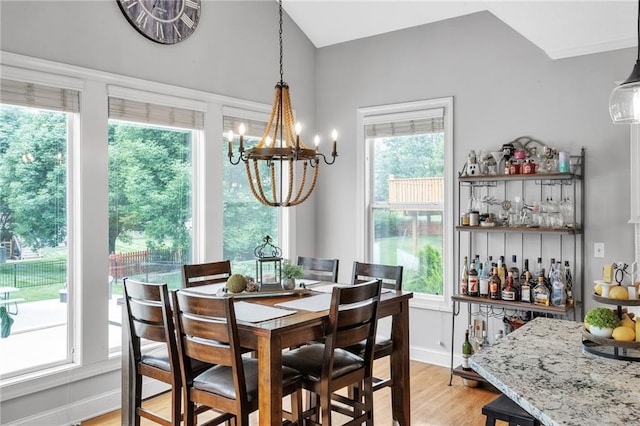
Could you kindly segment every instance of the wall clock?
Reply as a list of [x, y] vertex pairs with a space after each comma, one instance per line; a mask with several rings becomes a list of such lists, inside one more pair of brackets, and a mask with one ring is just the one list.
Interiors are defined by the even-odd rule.
[[163, 44], [175, 44], [188, 38], [195, 30], [198, 24], [201, 10], [201, 0], [116, 0], [122, 12], [133, 27], [144, 36], [155, 42]]

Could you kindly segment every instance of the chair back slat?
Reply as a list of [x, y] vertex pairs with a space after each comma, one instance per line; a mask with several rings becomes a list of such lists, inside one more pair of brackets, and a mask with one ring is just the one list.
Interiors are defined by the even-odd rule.
[[353, 263], [352, 283], [355, 284], [365, 282], [374, 279], [378, 279], [382, 280], [382, 286], [386, 289], [401, 291], [402, 289], [403, 271], [403, 266], [400, 265], [396, 266], [358, 262]]
[[210, 284], [225, 283], [231, 274], [231, 265], [229, 260], [224, 260], [224, 261], [187, 265], [183, 265], [183, 284], [184, 288], [200, 286]]
[[[347, 287], [335, 287], [333, 291], [327, 333], [325, 340], [325, 351], [331, 352], [338, 348], [342, 348], [366, 340], [367, 352], [365, 350], [365, 357], [369, 356], [371, 362], [377, 322], [378, 307], [381, 289], [381, 280], [374, 280], [369, 282]], [[332, 368], [332, 356], [328, 363], [325, 358], [326, 368]]]
[[316, 257], [297, 256], [297, 264], [303, 266], [303, 279], [332, 282], [337, 282], [338, 278], [339, 259], [315, 258]]

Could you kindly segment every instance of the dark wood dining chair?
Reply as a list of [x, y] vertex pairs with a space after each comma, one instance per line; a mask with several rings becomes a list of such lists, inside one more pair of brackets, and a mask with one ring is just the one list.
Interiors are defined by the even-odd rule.
[[[353, 418], [346, 425], [373, 424], [373, 395], [372, 384], [373, 350], [381, 288], [381, 281], [375, 280], [370, 282], [348, 287], [337, 287], [333, 289], [328, 321], [325, 331], [325, 343], [313, 343], [283, 353], [282, 364], [300, 371], [303, 388], [313, 393], [314, 402], [304, 414], [308, 424], [331, 425], [331, 413], [335, 411]], [[343, 349], [362, 341], [366, 343], [363, 357], [356, 355]], [[353, 397], [335, 394], [342, 388], [356, 388]]]
[[[123, 282], [125, 304], [128, 320], [126, 325], [129, 333], [129, 350], [132, 356], [132, 363], [135, 374], [135, 426], [139, 426], [142, 417], [166, 426], [180, 424], [182, 416], [181, 411], [181, 384], [178, 354], [174, 332], [174, 325], [169, 300], [167, 284], [157, 284], [147, 283], [125, 278]], [[171, 385], [171, 418], [166, 418], [148, 409], [142, 407], [142, 383], [144, 375]], [[143, 350], [141, 341], [143, 339], [164, 344], [149, 350]]]
[[[382, 280], [382, 285], [383, 289], [402, 291], [403, 266], [397, 266], [356, 262], [353, 263], [352, 283], [355, 284], [376, 278]], [[374, 360], [380, 359], [391, 355], [393, 351], [393, 336], [389, 337], [379, 334], [376, 335], [374, 350]], [[374, 377], [374, 383], [373, 387], [374, 391], [387, 387], [392, 386], [393, 382], [391, 378]], [[364, 342], [347, 349], [357, 354], [362, 354], [365, 348]]]
[[[236, 425], [249, 426], [249, 414], [258, 409], [258, 359], [242, 357], [233, 302], [233, 298], [211, 296], [191, 293], [187, 290], [180, 290], [172, 293], [178, 345], [178, 354], [185, 401], [185, 426], [192, 426], [195, 422], [194, 408], [197, 404], [203, 407], [208, 407], [219, 414], [209, 421], [205, 425], [215, 425], [234, 420]], [[293, 369], [282, 366], [283, 396], [291, 395], [292, 412], [282, 414], [291, 421], [298, 422], [302, 407], [300, 373]], [[199, 374], [195, 374], [190, 367], [195, 360], [216, 365]]]
[[231, 265], [229, 260], [228, 260], [213, 262], [199, 264], [183, 265], [183, 287], [186, 288], [219, 283], [225, 283], [231, 274]]
[[339, 259], [319, 258], [314, 257], [298, 256], [297, 259], [297, 264], [303, 266], [303, 279], [314, 280], [337, 283], [338, 277]]

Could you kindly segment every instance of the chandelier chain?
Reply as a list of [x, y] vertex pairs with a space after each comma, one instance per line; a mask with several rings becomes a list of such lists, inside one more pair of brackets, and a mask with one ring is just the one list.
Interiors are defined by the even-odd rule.
[[283, 83], [283, 17], [282, 0], [280, 0], [279, 3], [279, 44], [280, 54], [279, 58], [280, 74], [280, 82]]

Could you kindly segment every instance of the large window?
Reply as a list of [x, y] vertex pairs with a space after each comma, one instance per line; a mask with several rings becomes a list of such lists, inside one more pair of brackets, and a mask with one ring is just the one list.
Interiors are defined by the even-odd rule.
[[68, 154], [73, 134], [70, 130], [78, 112], [78, 93], [70, 90], [2, 79], [2, 103], [0, 107], [0, 287], [1, 297], [15, 302], [0, 304], [3, 337], [0, 341], [0, 377], [4, 378], [71, 361], [72, 334], [68, 320], [71, 310], [67, 303], [68, 264]]
[[129, 277], [148, 282], [168, 283], [170, 288], [180, 288], [182, 283], [181, 264], [191, 263], [192, 241], [192, 141], [202, 125], [202, 114], [194, 111], [111, 97], [109, 103], [109, 274], [107, 285], [110, 289], [109, 310], [109, 342], [112, 350], [121, 346], [121, 303], [117, 302], [122, 295], [122, 278]]
[[448, 221], [452, 207], [447, 202], [447, 172], [450, 168], [447, 159], [451, 141], [449, 117], [451, 106], [447, 103], [429, 101], [421, 104], [411, 104], [365, 110], [361, 121], [366, 153], [366, 201], [367, 212], [365, 244], [366, 256], [369, 262], [404, 266], [403, 289], [442, 299], [445, 293], [446, 261], [449, 256]]
[[[257, 201], [253, 195], [247, 180], [245, 164], [231, 165], [227, 155], [228, 151], [227, 136], [229, 130], [237, 133], [241, 123], [245, 126], [244, 147], [249, 149], [257, 144], [262, 136], [266, 125], [265, 121], [255, 119], [241, 118], [225, 115], [224, 119], [223, 152], [223, 189], [224, 204], [223, 219], [223, 257], [232, 261], [233, 272], [255, 276], [255, 258], [254, 249], [261, 244], [264, 237], [268, 235], [273, 239], [273, 243], [282, 247], [279, 223], [281, 209], [266, 206]], [[237, 137], [233, 143], [236, 158], [239, 141]], [[265, 169], [261, 174], [269, 176]]]

